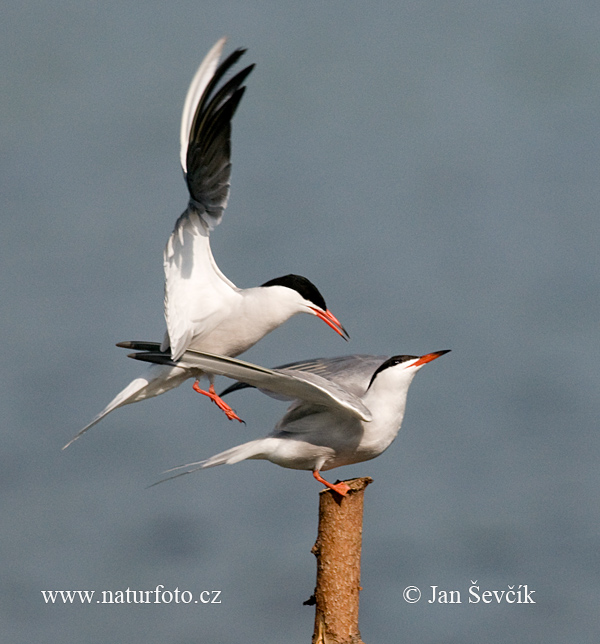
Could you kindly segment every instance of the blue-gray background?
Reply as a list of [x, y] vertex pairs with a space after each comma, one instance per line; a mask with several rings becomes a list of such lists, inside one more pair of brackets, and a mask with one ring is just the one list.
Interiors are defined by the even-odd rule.
[[[257, 64], [234, 124], [232, 196], [223, 223], [213, 234], [213, 251], [222, 270], [239, 286], [251, 286], [291, 271], [315, 280], [331, 308], [353, 335], [348, 346], [318, 321], [301, 315], [276, 331], [244, 356], [263, 365], [342, 353], [422, 353], [451, 347], [452, 353], [424, 369], [413, 384], [404, 426], [393, 447], [375, 461], [331, 472], [331, 478], [370, 475], [376, 480], [366, 493], [360, 626], [365, 642], [596, 642], [598, 638], [598, 359], [598, 206], [600, 199], [600, 4], [584, 1], [282, 2], [57, 2], [5, 1], [1, 26], [2, 227], [1, 242], [3, 345], [1, 402], [2, 642], [76, 643], [309, 642], [314, 609], [301, 606], [314, 587], [318, 485], [306, 474], [255, 461], [204, 472], [148, 490], [162, 470], [215, 452], [268, 431], [285, 407], [256, 393], [242, 393], [233, 402], [248, 426], [230, 423], [187, 384], [173, 393], [117, 411], [64, 453], [60, 447], [141, 370], [114, 342], [163, 337], [161, 250], [187, 197], [178, 162], [179, 119], [185, 91], [201, 58], [220, 35], [229, 35], [227, 47], [248, 46], [245, 62]], [[42, 589], [151, 589], [160, 583], [170, 590], [222, 590], [220, 606], [45, 606]], [[467, 605], [471, 580], [486, 590], [524, 584], [535, 591], [536, 605]], [[405, 604], [401, 592], [408, 584], [462, 591], [462, 605]]]

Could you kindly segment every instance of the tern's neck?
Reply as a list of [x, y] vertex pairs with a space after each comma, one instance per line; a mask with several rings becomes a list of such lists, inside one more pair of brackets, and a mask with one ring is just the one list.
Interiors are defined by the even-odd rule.
[[247, 327], [255, 337], [252, 345], [265, 335], [285, 322], [291, 317], [303, 310], [299, 304], [296, 292], [287, 288], [278, 286], [248, 288], [242, 291], [243, 305], [243, 315], [247, 323]]
[[371, 422], [363, 424], [365, 435], [365, 442], [373, 442], [379, 445], [381, 452], [389, 446], [399, 432], [404, 416], [408, 389], [414, 375], [382, 372], [376, 378], [362, 399], [365, 404], [371, 412], [373, 418]]

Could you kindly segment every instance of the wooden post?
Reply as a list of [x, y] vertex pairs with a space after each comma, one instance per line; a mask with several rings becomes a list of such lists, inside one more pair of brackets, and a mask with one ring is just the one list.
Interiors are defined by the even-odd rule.
[[312, 644], [363, 644], [358, 626], [360, 579], [360, 567], [362, 536], [363, 502], [365, 488], [372, 482], [371, 478], [366, 477], [345, 481], [351, 488], [345, 498], [328, 488], [320, 492], [318, 537], [312, 550], [317, 559], [317, 581], [314, 596], [308, 603], [316, 603], [315, 625]]

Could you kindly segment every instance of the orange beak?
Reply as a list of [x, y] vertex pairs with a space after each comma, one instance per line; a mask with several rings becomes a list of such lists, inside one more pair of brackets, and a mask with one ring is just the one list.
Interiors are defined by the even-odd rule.
[[444, 351], [433, 352], [420, 357], [417, 361], [409, 366], [419, 366], [428, 363], [449, 352], [451, 350], [442, 350]]
[[327, 309], [324, 313], [322, 310], [312, 307], [310, 307], [317, 317], [322, 320], [331, 328], [343, 338], [346, 340], [349, 340], [349, 335], [336, 317]]

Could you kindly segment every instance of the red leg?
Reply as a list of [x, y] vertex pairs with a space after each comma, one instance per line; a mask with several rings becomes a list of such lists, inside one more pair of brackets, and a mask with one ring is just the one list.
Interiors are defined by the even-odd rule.
[[229, 420], [237, 420], [243, 423], [244, 421], [238, 417], [234, 410], [221, 399], [215, 392], [213, 384], [211, 383], [208, 391], [202, 390], [197, 379], [193, 385], [194, 391], [207, 396], [224, 412]]
[[344, 497], [351, 488], [346, 484], [342, 482], [335, 484], [330, 483], [320, 476], [319, 471], [315, 470], [313, 473], [313, 477], [318, 481]]

